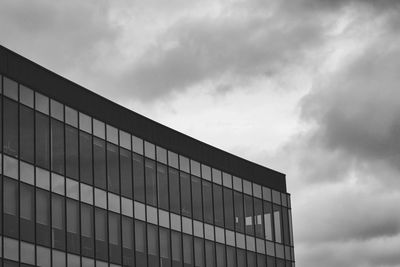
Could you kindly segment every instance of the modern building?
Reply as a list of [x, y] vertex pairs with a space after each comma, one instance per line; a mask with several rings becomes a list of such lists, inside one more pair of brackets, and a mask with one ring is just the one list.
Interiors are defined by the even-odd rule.
[[0, 46], [0, 115], [1, 181], [0, 254], [3, 266], [88, 266], [217, 267], [294, 267], [294, 256], [290, 197], [286, 189], [285, 175], [243, 159], [201, 142], [142, 116], [108, 100], [40, 66], [5, 48]]

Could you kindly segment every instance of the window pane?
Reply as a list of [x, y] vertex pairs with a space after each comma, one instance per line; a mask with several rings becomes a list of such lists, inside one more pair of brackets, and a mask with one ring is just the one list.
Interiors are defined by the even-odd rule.
[[54, 194], [52, 196], [52, 235], [53, 233], [52, 242], [52, 247], [55, 248], [62, 250], [65, 250], [65, 203], [64, 198]]
[[235, 217], [235, 222], [236, 226], [235, 227], [236, 231], [242, 232], [243, 234], [244, 230], [244, 220], [243, 201], [243, 196], [241, 193], [234, 191], [234, 199]]
[[232, 190], [229, 189], [224, 187], [223, 189], [224, 199], [224, 203], [225, 223], [225, 227], [231, 230], [234, 230], [234, 217], [233, 198], [233, 194]]
[[82, 254], [85, 256], [92, 257], [94, 254], [94, 233], [93, 210], [92, 206], [87, 205], [85, 204], [81, 204], [81, 230], [82, 234], [81, 238], [82, 250]]
[[134, 240], [133, 231], [133, 223], [132, 219], [124, 216], [122, 218], [122, 237], [123, 257], [123, 265], [126, 266], [133, 266], [134, 264], [133, 244]]
[[190, 160], [191, 168], [191, 174], [196, 175], [198, 177], [202, 176], [201, 175], [200, 170], [200, 163], [196, 162], [197, 161]]
[[36, 123], [35, 127], [36, 131], [35, 137], [36, 153], [36, 164], [44, 168], [49, 168], [49, 121], [48, 117], [36, 112], [35, 117], [36, 115]]
[[224, 219], [223, 214], [224, 216], [223, 201], [222, 186], [221, 186], [214, 184], [213, 183], [213, 188], [214, 204], [215, 224], [222, 227], [224, 226]]
[[33, 106], [34, 100], [34, 95], [32, 90], [22, 85], [20, 85], [20, 102], [32, 108], [35, 106]]
[[173, 167], [177, 169], [179, 168], [178, 155], [175, 153], [171, 151], [168, 151], [168, 165]]
[[145, 165], [146, 185], [146, 200], [147, 204], [155, 206], [157, 205], [157, 200], [156, 181], [156, 177], [155, 162], [151, 160], [147, 159], [145, 161]]
[[67, 106], [65, 106], [65, 122], [70, 125], [76, 127], [78, 127], [78, 115], [77, 111]]
[[64, 119], [64, 108], [62, 104], [56, 101], [51, 99], [50, 103], [51, 115], [52, 117], [57, 119], [61, 121], [65, 120]]
[[212, 174], [213, 182], [218, 184], [222, 184], [222, 175], [221, 171], [218, 170], [213, 168], [212, 170]]
[[160, 258], [161, 266], [164, 267], [170, 266], [170, 239], [169, 230], [162, 228], [159, 229], [160, 243]]
[[168, 184], [167, 167], [164, 165], [158, 163], [157, 165], [157, 169], [158, 189], [158, 199], [159, 207], [168, 210], [169, 208], [168, 188]]
[[279, 243], [282, 243], [282, 239], [281, 222], [281, 210], [279, 206], [275, 205], [273, 206], [274, 214], [274, 221], [275, 237], [275, 241]]
[[92, 124], [91, 117], [88, 116], [82, 113], [79, 113], [79, 129], [80, 129], [89, 133], [92, 133]]
[[129, 134], [125, 132], [120, 130], [119, 133], [119, 140], [120, 146], [126, 149], [131, 150], [131, 138], [130, 134]]
[[31, 186], [23, 184], [20, 184], [20, 223], [21, 225], [20, 229], [21, 239], [30, 242], [34, 242], [35, 225], [34, 224], [34, 188]]
[[135, 221], [135, 240], [136, 260], [136, 266], [147, 266], [146, 247], [146, 230], [145, 223], [140, 221]]
[[143, 155], [143, 140], [135, 136], [132, 136], [132, 141], [133, 151], [141, 155]]
[[109, 213], [109, 247], [110, 261], [116, 263], [121, 263], [121, 236], [120, 219], [120, 215], [118, 214], [113, 213]]
[[94, 185], [103, 189], [106, 189], [106, 168], [105, 170], [106, 163], [105, 142], [102, 140], [98, 138], [93, 138], [93, 143], [94, 165]]
[[182, 172], [180, 172], [181, 184], [181, 191], [182, 215], [189, 217], [191, 217], [192, 212], [191, 203], [192, 203], [191, 198], [191, 180], [189, 174]]
[[3, 106], [4, 107], [3, 114], [3, 151], [8, 154], [14, 156], [18, 156], [18, 104], [15, 102], [4, 98], [3, 101], [4, 101]]
[[194, 242], [195, 260], [195, 266], [198, 267], [204, 267], [204, 242], [202, 239], [198, 238], [194, 238]]
[[134, 199], [143, 202], [145, 201], [145, 196], [144, 191], [145, 193], [144, 178], [144, 174], [143, 157], [137, 154], [133, 153], [133, 166], [134, 186]]
[[79, 143], [80, 149], [79, 153], [80, 157], [80, 180], [91, 185], [93, 184], [93, 180], [92, 149], [92, 136], [80, 130], [79, 135]]
[[42, 245], [49, 246], [50, 244], [50, 203], [49, 194], [47, 191], [36, 189], [36, 238], [37, 243]]
[[145, 146], [145, 156], [152, 159], [155, 159], [155, 145], [150, 143], [146, 141], [144, 142]]
[[190, 173], [189, 159], [180, 155], [179, 158], [179, 166], [180, 170], [181, 170], [187, 173]]
[[[225, 267], [226, 265], [226, 257], [225, 259], [226, 254], [225, 253], [225, 249], [224, 245], [216, 243], [216, 253], [217, 267]], [[229, 267], [231, 267], [230, 265]]]
[[172, 257], [172, 265], [173, 267], [178, 266], [182, 266], [182, 256], [181, 235], [179, 232], [171, 231], [171, 239]]
[[183, 234], [183, 250], [184, 266], [192, 266], [193, 262], [193, 240], [192, 236]]
[[212, 184], [209, 182], [203, 180], [202, 182], [203, 198], [204, 217], [204, 221], [208, 223], [213, 224], [214, 223], [213, 218], [213, 204], [212, 197], [213, 199], [212, 192]]
[[210, 167], [205, 165], [201, 165], [202, 174], [202, 178], [206, 179], [207, 180], [211, 181], [211, 169]]
[[205, 247], [206, 267], [214, 267], [215, 265], [215, 252], [214, 243], [210, 241], [205, 241]]
[[194, 176], [191, 177], [192, 182], [191, 187], [192, 187], [193, 205], [193, 218], [198, 220], [202, 221], [203, 217], [202, 212], [203, 207], [202, 204], [202, 189], [201, 180], [198, 178]]
[[49, 114], [49, 101], [48, 97], [45, 96], [36, 92], [35, 95], [35, 109], [43, 113], [48, 114]]
[[109, 143], [107, 143], [107, 174], [108, 186], [108, 190], [115, 193], [119, 193], [119, 158], [118, 153], [119, 155], [118, 147]]
[[180, 192], [179, 179], [179, 175], [178, 171], [172, 168], [169, 168], [169, 181], [170, 201], [170, 210], [175, 213], [180, 214]]
[[51, 168], [53, 172], [58, 172], [56, 173], [64, 174], [64, 124], [56, 120], [52, 119], [51, 120]]
[[256, 236], [260, 238], [264, 238], [263, 216], [263, 213], [262, 200], [255, 198], [254, 199], [254, 212], [255, 212], [254, 216], [255, 232]]
[[290, 245], [290, 239], [289, 235], [290, 231], [289, 228], [288, 213], [288, 209], [284, 207], [282, 207], [282, 220], [283, 228], [284, 244], [286, 245]]
[[66, 175], [71, 178], [78, 179], [78, 130], [72, 127], [68, 126], [65, 127], [66, 137], [65, 135], [66, 141]]
[[107, 227], [107, 223], [106, 212], [103, 210], [96, 208], [95, 211], [95, 228], [96, 250], [96, 258], [98, 259], [107, 260], [108, 258], [108, 248]]
[[76, 253], [80, 253], [80, 245], [79, 238], [80, 234], [79, 227], [79, 206], [78, 202], [73, 200], [67, 199], [67, 218], [66, 216], [67, 222], [67, 250], [70, 252]]
[[157, 146], [156, 149], [156, 153], [157, 161], [163, 163], [163, 164], [167, 164], [167, 153], [166, 149], [162, 148]]
[[159, 256], [158, 249], [158, 234], [157, 227], [149, 224], [147, 226], [147, 231], [148, 251], [148, 265], [154, 267], [160, 266], [159, 265], [159, 259], [158, 254]]
[[253, 201], [252, 197], [248, 196], [249, 195], [244, 195], [245, 206], [245, 220], [246, 230], [246, 234], [254, 235], [254, 221], [253, 215], [254, 217], [253, 206]]
[[31, 109], [20, 105], [20, 158], [33, 164], [34, 158], [34, 111]]
[[18, 238], [18, 200], [18, 185], [15, 181], [8, 179], [4, 179], [3, 182], [4, 182], [3, 189], [4, 189], [3, 194], [4, 199], [3, 203], [4, 205], [3, 209], [4, 215], [3, 214], [4, 232], [5, 234], [11, 237]]
[[265, 239], [269, 240], [273, 240], [272, 229], [272, 206], [270, 202], [268, 202], [264, 201], [264, 225], [265, 235]]
[[120, 148], [120, 155], [121, 185], [121, 194], [127, 197], [132, 198], [132, 166], [131, 151]]
[[227, 253], [227, 266], [231, 267], [235, 267], [237, 266], [236, 263], [236, 253], [235, 248], [228, 246], [226, 247]]
[[94, 135], [103, 139], [105, 138], [105, 124], [102, 122], [95, 119], [92, 120], [93, 124], [93, 133]]
[[118, 145], [118, 130], [116, 128], [109, 125], [106, 125], [107, 141], [108, 141], [117, 145]]

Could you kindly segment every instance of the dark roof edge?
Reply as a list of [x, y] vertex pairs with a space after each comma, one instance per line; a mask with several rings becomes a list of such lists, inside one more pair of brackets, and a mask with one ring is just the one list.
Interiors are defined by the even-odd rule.
[[179, 132], [115, 103], [45, 68], [0, 45], [0, 72], [37, 91], [95, 118], [142, 138], [148, 141], [182, 155], [242, 178], [271, 188], [283, 192], [287, 192], [285, 175], [279, 172], [257, 164], [212, 146]]

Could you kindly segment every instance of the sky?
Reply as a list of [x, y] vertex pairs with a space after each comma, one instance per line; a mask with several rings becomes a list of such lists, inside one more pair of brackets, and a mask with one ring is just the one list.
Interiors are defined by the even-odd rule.
[[349, 266], [353, 267], [400, 266], [400, 48], [400, 0], [178, 0], [116, 1], [94, 0], [79, 1], [21, 0], [1, 0], [0, 5], [0, 44], [93, 91], [150, 118], [207, 143], [286, 174], [287, 187], [292, 197], [296, 266], [317, 267]]

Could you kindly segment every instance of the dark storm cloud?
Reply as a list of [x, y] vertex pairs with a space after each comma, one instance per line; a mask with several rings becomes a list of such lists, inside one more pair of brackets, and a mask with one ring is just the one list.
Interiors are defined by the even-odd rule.
[[80, 68], [82, 72], [87, 72], [91, 65], [93, 65], [101, 52], [101, 46], [112, 42], [116, 37], [117, 29], [110, 24], [108, 18], [108, 5], [106, 1], [51, 1], [43, 0], [33, 1], [11, 0], [5, 0], [0, 2], [0, 31], [2, 35], [1, 43], [15, 51], [20, 53], [54, 70], [61, 73]]
[[191, 86], [202, 82], [220, 78], [227, 75], [235, 80], [244, 81], [259, 77], [269, 77], [286, 69], [286, 67], [298, 64], [308, 56], [308, 51], [323, 42], [323, 27], [318, 21], [317, 16], [312, 18], [303, 13], [294, 18], [287, 14], [284, 6], [268, 7], [264, 5], [263, 10], [253, 13], [253, 6], [244, 8], [236, 6], [226, 7], [233, 10], [230, 16], [186, 18], [179, 21], [165, 32], [158, 40], [157, 44], [149, 48], [146, 53], [127, 70], [122, 80], [121, 86], [131, 91], [132, 86], [137, 89], [135, 93], [139, 94], [144, 98], [149, 99], [175, 91], [184, 90]]

